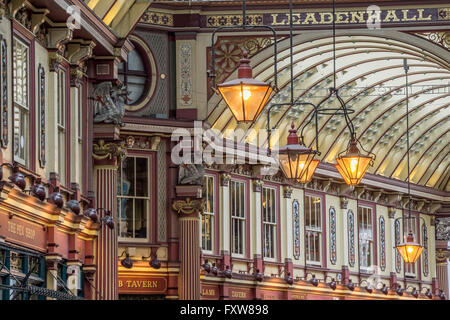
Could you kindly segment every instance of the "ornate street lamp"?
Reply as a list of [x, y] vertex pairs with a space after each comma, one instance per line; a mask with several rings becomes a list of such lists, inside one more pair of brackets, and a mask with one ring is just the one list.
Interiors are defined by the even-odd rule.
[[344, 155], [339, 155], [336, 159], [337, 164], [335, 166], [342, 177], [347, 184], [352, 186], [357, 185], [360, 183], [367, 170], [373, 159], [373, 157], [362, 154], [359, 150], [357, 146], [357, 141], [354, 137], [350, 141], [349, 146]]
[[247, 58], [248, 53], [244, 50], [243, 57], [240, 61], [240, 65], [238, 71], [238, 78], [217, 85], [219, 93], [225, 101], [238, 123], [243, 122], [253, 122], [259, 115], [265, 106], [273, 91], [273, 87], [268, 83], [252, 78], [252, 69]]
[[[292, 123], [287, 140], [287, 144], [279, 149], [279, 160], [283, 171], [287, 179], [294, 180], [306, 180], [306, 177], [311, 176], [315, 169], [311, 171], [311, 163], [317, 152], [305, 146], [301, 140], [299, 144], [299, 138], [296, 133], [297, 132], [294, 128], [294, 123]], [[313, 164], [317, 166], [317, 163]]]
[[415, 241], [414, 234], [410, 230], [404, 242], [397, 245], [396, 247], [398, 251], [402, 257], [405, 263], [413, 263], [417, 261], [417, 260], [420, 256], [424, 248], [425, 247]]
[[[277, 39], [275, 29], [267, 25], [247, 25], [246, 6], [246, 0], [242, 1], [242, 25], [222, 26], [214, 29], [212, 36], [211, 53], [212, 60], [211, 65], [212, 69], [209, 74], [213, 81], [213, 90], [223, 98], [238, 123], [242, 123], [253, 122], [259, 115], [265, 106], [274, 91], [278, 91], [277, 84]], [[234, 29], [250, 30], [256, 28], [261, 29], [261, 28], [270, 30], [273, 35], [274, 61], [274, 71], [275, 77], [273, 86], [269, 83], [264, 82], [253, 78], [251, 66], [249, 64], [248, 54], [245, 50], [238, 69], [238, 78], [221, 84], [216, 85], [215, 78], [215, 33], [223, 30]]]
[[[423, 251], [424, 247], [420, 243], [416, 242], [412, 230], [410, 230], [406, 236], [404, 235], [404, 242], [395, 246], [402, 257], [405, 263], [413, 263], [417, 261]], [[407, 171], [408, 177], [407, 176], [408, 195], [408, 217], [404, 218], [402, 217], [403, 222], [406, 220], [416, 219], [413, 217], [411, 217], [411, 202], [410, 179], [410, 156], [409, 151], [410, 147], [409, 140], [409, 104], [408, 81], [408, 73], [409, 67], [407, 63], [407, 59], [404, 59], [404, 65], [406, 86], [406, 125], [407, 161]], [[423, 220], [424, 225], [426, 221], [421, 217], [419, 218]], [[406, 224], [403, 223], [403, 228]]]

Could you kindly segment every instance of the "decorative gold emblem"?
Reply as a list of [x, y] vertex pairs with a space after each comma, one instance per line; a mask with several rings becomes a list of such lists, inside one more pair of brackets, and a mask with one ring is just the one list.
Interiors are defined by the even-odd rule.
[[116, 156], [119, 162], [126, 156], [126, 149], [124, 145], [111, 142], [112, 143], [107, 143], [106, 144], [104, 140], [99, 140], [98, 144], [93, 144], [93, 155], [94, 159], [98, 160], [111, 159]]
[[204, 201], [201, 199], [192, 200], [189, 198], [184, 199], [186, 200], [175, 200], [173, 203], [172, 207], [178, 214], [182, 214], [189, 215], [197, 211], [198, 212], [203, 213], [204, 209]]

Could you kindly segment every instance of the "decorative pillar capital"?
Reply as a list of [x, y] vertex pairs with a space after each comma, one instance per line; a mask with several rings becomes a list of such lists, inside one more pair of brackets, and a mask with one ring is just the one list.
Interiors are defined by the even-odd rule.
[[345, 211], [348, 207], [348, 202], [349, 202], [347, 197], [340, 197], [340, 199], [341, 209], [345, 209]]
[[229, 185], [229, 183], [231, 179], [231, 175], [227, 173], [221, 173], [220, 176], [220, 185], [223, 187], [228, 187]]
[[262, 180], [256, 179], [257, 180], [253, 180], [253, 191], [256, 192], [261, 192], [263, 187], [264, 183]]
[[50, 270], [56, 271], [58, 268], [58, 262], [62, 260], [62, 257], [58, 254], [52, 253], [45, 256], [45, 257], [47, 269]]
[[95, 161], [99, 162], [106, 161], [111, 161], [116, 163], [116, 161], [121, 162], [126, 155], [126, 149], [123, 143], [119, 144], [114, 142], [105, 142], [104, 140], [100, 140], [93, 144], [93, 157]]
[[196, 213], [203, 213], [204, 209], [204, 200], [202, 199], [196, 199], [192, 200], [191, 198], [188, 198], [184, 199], [175, 199], [172, 205], [173, 210], [177, 212], [179, 216], [183, 216], [192, 215]]
[[394, 207], [388, 207], [388, 215], [390, 219], [394, 219], [395, 217], [396, 212], [396, 208]]
[[290, 199], [292, 195], [293, 190], [294, 189], [290, 186], [287, 185], [283, 187], [283, 195], [285, 199]]

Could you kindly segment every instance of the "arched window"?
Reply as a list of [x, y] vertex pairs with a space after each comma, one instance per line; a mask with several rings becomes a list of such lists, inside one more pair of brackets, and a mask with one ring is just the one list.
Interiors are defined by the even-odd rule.
[[135, 45], [135, 49], [128, 54], [127, 62], [122, 62], [119, 66], [119, 78], [127, 88], [128, 92], [129, 92], [127, 105], [135, 105], [141, 102], [141, 101], [145, 96], [150, 82], [149, 79], [151, 72], [149, 64], [143, 54], [143, 50], [136, 43], [132, 43]]

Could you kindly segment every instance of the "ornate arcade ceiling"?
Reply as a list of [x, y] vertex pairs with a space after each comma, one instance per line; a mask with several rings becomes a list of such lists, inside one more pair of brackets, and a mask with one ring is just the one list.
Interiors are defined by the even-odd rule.
[[[368, 172], [405, 181], [407, 177], [406, 155], [405, 80], [403, 59], [408, 58], [410, 91], [409, 108], [410, 130], [411, 182], [418, 184], [449, 191], [450, 163], [450, 68], [449, 33], [440, 33], [440, 39], [433, 38], [426, 34], [416, 35], [392, 31], [339, 31], [337, 38], [337, 86], [344, 101], [356, 112], [351, 115], [358, 137], [365, 148], [376, 154], [376, 161]], [[333, 60], [331, 31], [296, 34], [293, 40], [294, 82], [294, 97], [296, 101], [319, 103], [326, 97], [333, 80]], [[320, 115], [318, 120], [320, 159], [325, 162], [334, 163], [336, 155], [346, 148], [350, 136], [342, 116]], [[248, 129], [265, 130], [267, 123], [266, 110], [251, 124], [237, 124], [225, 104], [214, 94], [208, 101], [208, 122], [226, 135], [236, 129]], [[301, 128], [311, 115], [311, 108], [300, 106], [273, 107], [271, 114], [271, 123], [280, 133], [280, 144], [284, 145], [290, 124], [294, 121], [296, 128]], [[290, 102], [290, 69], [289, 38], [278, 42], [278, 86], [280, 90], [268, 104]], [[271, 44], [252, 56], [251, 61], [256, 78], [266, 81], [274, 81], [273, 49]], [[242, 138], [240, 142], [267, 147], [267, 139], [253, 133]], [[305, 143], [315, 149], [315, 122], [305, 132]], [[231, 50], [229, 46], [222, 46], [217, 52], [233, 60], [233, 56], [221, 51]], [[339, 107], [335, 100], [324, 102], [324, 107]], [[278, 143], [278, 136], [274, 135], [271, 142], [273, 146]], [[227, 78], [236, 78], [235, 70]]]

